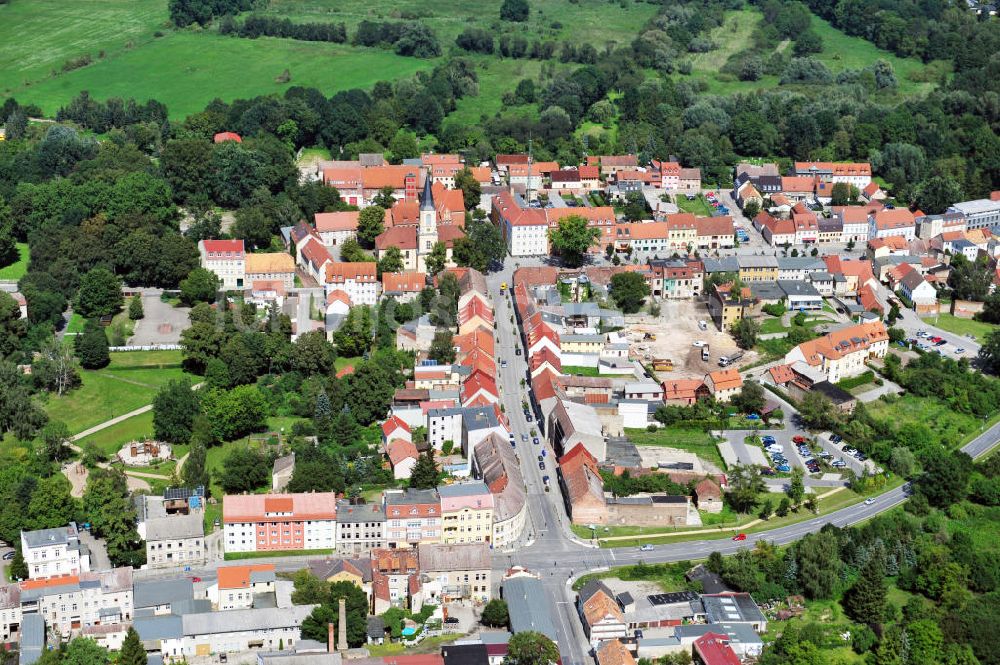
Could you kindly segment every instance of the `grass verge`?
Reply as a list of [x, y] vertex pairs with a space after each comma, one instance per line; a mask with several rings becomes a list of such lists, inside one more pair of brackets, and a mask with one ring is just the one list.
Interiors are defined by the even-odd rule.
[[972, 335], [978, 343], [983, 344], [988, 334], [999, 329], [1000, 326], [970, 319], [960, 318], [948, 313], [943, 313], [934, 317], [923, 317], [924, 322], [951, 333], [964, 336]]

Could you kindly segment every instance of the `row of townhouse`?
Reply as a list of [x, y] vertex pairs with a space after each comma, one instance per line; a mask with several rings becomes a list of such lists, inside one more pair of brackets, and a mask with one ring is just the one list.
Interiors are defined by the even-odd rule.
[[652, 253], [676, 253], [688, 254], [696, 250], [708, 250], [727, 249], [735, 247], [735, 231], [732, 218], [728, 216], [698, 217], [690, 213], [679, 213], [666, 216], [663, 221], [652, 221], [616, 224], [614, 246], [617, 251], [623, 252], [631, 250]]
[[281, 252], [271, 253], [245, 253], [244, 240], [203, 240], [198, 243], [201, 267], [212, 272], [219, 278], [221, 289], [225, 291], [248, 290], [263, 282], [279, 282], [286, 290], [294, 287], [295, 269], [295, 261], [289, 254]]

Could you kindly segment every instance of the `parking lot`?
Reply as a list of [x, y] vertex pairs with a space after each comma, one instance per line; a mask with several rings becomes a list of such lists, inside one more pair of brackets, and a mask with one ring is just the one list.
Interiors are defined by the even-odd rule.
[[[756, 430], [729, 430], [712, 433], [726, 440], [720, 444], [720, 452], [728, 465], [739, 464], [771, 467], [781, 472], [788, 472], [795, 468], [800, 468], [808, 475], [824, 472], [845, 472], [849, 470], [859, 475], [866, 469], [870, 472], [875, 472], [877, 467], [871, 460], [861, 461], [842, 450], [843, 443], [837, 445], [830, 441], [831, 433], [825, 432], [814, 439], [805, 433], [790, 429]], [[756, 434], [762, 439], [762, 447], [747, 443], [745, 439]], [[809, 451], [804, 455], [800, 449], [803, 443]], [[774, 452], [781, 456], [775, 460]], [[824, 460], [830, 467], [822, 465]]]

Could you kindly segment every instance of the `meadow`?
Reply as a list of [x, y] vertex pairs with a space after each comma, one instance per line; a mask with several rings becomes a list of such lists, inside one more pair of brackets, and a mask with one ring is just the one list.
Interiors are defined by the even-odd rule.
[[17, 281], [21, 279], [27, 271], [27, 267], [30, 260], [30, 251], [27, 243], [16, 243], [18, 255], [18, 259], [9, 265], [0, 268], [0, 281]]

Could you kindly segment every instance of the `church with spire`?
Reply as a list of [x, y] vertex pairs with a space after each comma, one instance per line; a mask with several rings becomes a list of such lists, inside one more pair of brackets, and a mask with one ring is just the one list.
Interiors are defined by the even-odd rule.
[[[407, 187], [404, 199], [398, 202], [387, 212], [385, 222], [386, 230], [376, 238], [375, 247], [376, 259], [380, 259], [390, 246], [398, 247], [403, 258], [404, 271], [426, 272], [426, 259], [438, 242], [443, 243], [446, 251], [446, 267], [454, 266], [452, 251], [456, 239], [464, 236], [464, 202], [461, 190], [447, 189], [441, 184], [435, 184], [429, 173], [417, 172], [412, 175], [411, 186]], [[421, 194], [417, 198], [418, 180], [422, 180]]]

